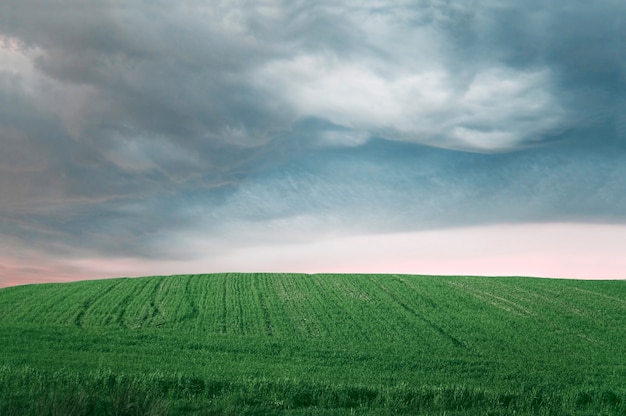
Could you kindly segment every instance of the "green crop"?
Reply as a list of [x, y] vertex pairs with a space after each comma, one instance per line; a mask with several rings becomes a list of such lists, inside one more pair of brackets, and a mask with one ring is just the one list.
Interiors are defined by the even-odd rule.
[[590, 281], [549, 279], [383, 275], [219, 274], [118, 279], [11, 287], [0, 290], [0, 415], [31, 414], [418, 414], [439, 415], [484, 414], [609, 415], [626, 413], [626, 281]]

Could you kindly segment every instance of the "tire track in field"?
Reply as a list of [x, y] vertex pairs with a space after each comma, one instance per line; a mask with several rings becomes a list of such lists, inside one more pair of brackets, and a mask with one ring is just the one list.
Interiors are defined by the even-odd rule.
[[263, 287], [262, 282], [267, 278], [263, 275], [260, 275], [254, 280], [253, 285], [256, 293], [256, 297], [258, 301], [262, 316], [265, 333], [268, 337], [274, 337], [274, 331], [270, 313], [267, 305], [267, 301], [263, 293]]
[[[120, 302], [116, 305], [116, 309], [118, 309], [117, 315], [115, 319], [115, 323], [116, 323], [120, 326], [126, 326], [125, 323], [125, 316], [127, 312], [127, 307], [130, 302], [132, 295], [128, 295], [124, 297], [123, 297]], [[110, 321], [106, 321], [104, 322], [109, 323]]]
[[[463, 342], [446, 331], [443, 328], [424, 316], [423, 314], [419, 313], [416, 309], [409, 305], [397, 295], [377, 280], [373, 278], [371, 280], [385, 293], [395, 302], [401, 306], [406, 312], [424, 322], [427, 326], [446, 339], [448, 339], [454, 346], [468, 350], [468, 346]], [[396, 280], [406, 284], [397, 278]]]
[[222, 292], [221, 300], [222, 304], [221, 313], [220, 332], [222, 334], [227, 334], [227, 316], [228, 312], [227, 301], [227, 283], [228, 277], [226, 275], [222, 277], [222, 286], [221, 284]]
[[329, 300], [326, 279], [318, 279], [308, 276], [303, 278], [298, 279], [302, 293], [307, 293], [306, 300], [309, 312], [307, 320], [307, 324], [314, 328], [316, 337], [320, 338], [330, 336], [335, 330], [339, 329], [338, 322], [343, 319], [337, 307], [324, 307], [325, 302]]
[[573, 287], [573, 290], [589, 295], [597, 296], [602, 298], [608, 300], [618, 303], [620, 306], [625, 307], [626, 305], [626, 300], [622, 299], [599, 292], [586, 289], [584, 289], [577, 287]]
[[157, 290], [154, 296], [153, 304], [154, 310], [152, 318], [151, 316], [151, 321], [154, 322], [156, 327], [160, 327], [164, 325], [167, 319], [167, 312], [164, 304], [163, 303], [164, 293], [167, 294], [169, 287], [170, 280], [163, 279], [159, 285]]
[[236, 307], [237, 312], [236, 319], [238, 331], [238, 335], [248, 335], [248, 328], [244, 305], [253, 305], [245, 295], [249, 295], [249, 288], [246, 284], [252, 277], [248, 275], [236, 275], [234, 280], [236, 297]]
[[295, 332], [299, 333], [305, 338], [317, 338], [321, 337], [321, 333], [320, 329], [311, 318], [314, 315], [311, 307], [310, 302], [304, 294], [309, 292], [303, 287], [303, 283], [307, 276], [297, 275], [285, 275], [284, 278], [279, 278], [274, 280], [274, 285], [278, 299], [283, 303], [283, 309], [288, 318], [291, 329]]
[[315, 305], [317, 301], [316, 299], [318, 295], [314, 290], [316, 283], [310, 281], [309, 277], [299, 276], [294, 276], [289, 279], [291, 287], [292, 300], [290, 304], [290, 309], [296, 312], [299, 320], [295, 323], [305, 330], [308, 338], [322, 338], [322, 329], [327, 330], [322, 319], [320, 314], [316, 310]]
[[126, 309], [131, 311], [130, 319], [124, 319], [127, 321], [126, 326], [132, 329], [136, 329], [144, 327], [146, 323], [146, 319], [149, 312], [149, 300], [155, 288], [158, 284], [156, 279], [147, 279], [142, 286], [136, 288], [138, 289], [133, 292], [133, 297]]
[[559, 314], [569, 314], [578, 316], [582, 316], [582, 311], [579, 307], [575, 306], [570, 302], [565, 301], [561, 299], [561, 293], [559, 290], [555, 290], [544, 288], [534, 288], [532, 289], [528, 288], [516, 287], [517, 291], [525, 295], [529, 298], [528, 301], [538, 305], [540, 300], [544, 313], [546, 309], [550, 309]]
[[145, 326], [153, 326], [160, 327], [165, 319], [161, 319], [161, 322], [157, 322], [157, 316], [161, 314], [162, 318], [164, 314], [160, 308], [157, 300], [164, 287], [166, 280], [162, 280], [157, 284], [155, 284], [149, 297], [149, 304], [145, 311], [141, 321]]
[[84, 327], [84, 320], [88, 310], [97, 303], [101, 300], [109, 293], [122, 283], [122, 280], [121, 280], [109, 286], [103, 291], [99, 293], [96, 293], [86, 299], [81, 306], [77, 315], [74, 320], [74, 324], [79, 327]]
[[83, 303], [81, 308], [75, 318], [74, 323], [75, 325], [79, 327], [83, 327], [84, 325], [83, 321], [86, 313], [88, 309], [89, 309], [93, 302], [93, 298], [87, 300]]
[[183, 321], [188, 319], [192, 323], [196, 320], [200, 312], [197, 304], [195, 300], [194, 292], [192, 286], [194, 280], [188, 276], [184, 291], [184, 299], [189, 307], [190, 311], [183, 316], [180, 320]]
[[513, 301], [481, 289], [474, 287], [462, 282], [446, 281], [447, 284], [457, 289], [460, 289], [476, 298], [497, 308], [518, 316], [526, 317], [535, 315], [533, 311]]
[[354, 281], [349, 281], [347, 276], [339, 276], [337, 277], [328, 277], [325, 284], [324, 289], [328, 294], [327, 298], [333, 297], [335, 300], [334, 304], [337, 310], [336, 314], [339, 315], [345, 328], [349, 331], [341, 335], [351, 337], [356, 336], [363, 341], [368, 342], [372, 340], [371, 326], [368, 327], [371, 322], [365, 323], [363, 319], [369, 312], [367, 308], [363, 308], [363, 302], [371, 302], [371, 298], [357, 288]]

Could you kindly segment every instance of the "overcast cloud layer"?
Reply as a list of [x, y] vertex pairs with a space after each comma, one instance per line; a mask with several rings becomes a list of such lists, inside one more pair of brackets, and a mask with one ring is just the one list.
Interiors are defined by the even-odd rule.
[[189, 245], [204, 238], [236, 249], [252, 244], [281, 244], [342, 236], [428, 230], [510, 223], [626, 223], [626, 3], [619, 1], [419, 1], [213, 1], [141, 2], [54, 0], [0, 0], [0, 225], [1, 275], [33, 273], [33, 259], [78, 260], [86, 258], [183, 259], [220, 255], [220, 250], [200, 254]]

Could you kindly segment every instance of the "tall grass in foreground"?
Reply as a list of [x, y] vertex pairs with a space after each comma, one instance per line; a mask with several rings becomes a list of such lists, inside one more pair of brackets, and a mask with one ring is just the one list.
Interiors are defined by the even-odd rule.
[[250, 379], [237, 381], [212, 380], [176, 374], [146, 374], [139, 376], [117, 375], [107, 371], [84, 373], [66, 371], [46, 372], [27, 367], [17, 368], [2, 366], [0, 370], [0, 416], [23, 415], [159, 415], [202, 414], [389, 414], [460, 415], [464, 414], [503, 415], [626, 415], [626, 391], [597, 390], [590, 388], [585, 390], [560, 392], [538, 386], [521, 388], [517, 390], [491, 390], [468, 386], [412, 386], [404, 384], [388, 387], [355, 386], [305, 382], [293, 380]]

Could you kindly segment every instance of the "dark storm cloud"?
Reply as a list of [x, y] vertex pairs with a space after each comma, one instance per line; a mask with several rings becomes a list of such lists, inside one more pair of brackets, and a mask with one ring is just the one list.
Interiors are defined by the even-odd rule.
[[481, 1], [452, 4], [443, 1], [365, 2], [258, 1], [153, 3], [1, 0], [0, 13], [0, 234], [47, 252], [111, 255], [163, 256], [168, 252], [171, 236], [198, 229], [224, 236], [233, 222], [260, 223], [307, 217], [339, 227], [348, 225], [369, 230], [413, 229], [482, 223], [562, 220], [625, 221], [624, 143], [626, 139], [625, 8], [621, 2], [517, 2]]
[[593, 5], [583, 2], [518, 3], [492, 9], [483, 16], [479, 39], [470, 50], [481, 55], [488, 55], [508, 65], [523, 68], [546, 66], [554, 72], [554, 82], [559, 103], [569, 110], [570, 116], [564, 126], [569, 128], [610, 125], [613, 130], [602, 140], [624, 139], [626, 132], [623, 127], [626, 110], [623, 99], [626, 85], [626, 23], [625, 17], [626, 7], [623, 2], [603, 1]]

